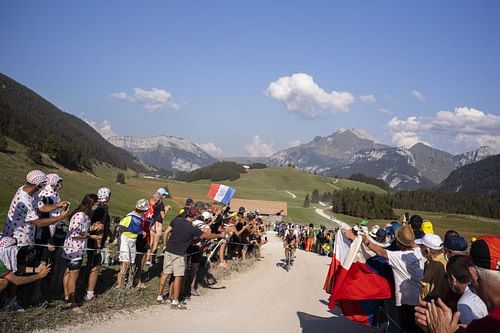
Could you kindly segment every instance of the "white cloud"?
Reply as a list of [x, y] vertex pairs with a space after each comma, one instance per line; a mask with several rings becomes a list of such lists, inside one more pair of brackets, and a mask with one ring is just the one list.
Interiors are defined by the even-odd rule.
[[486, 145], [490, 145], [498, 151], [500, 148], [500, 116], [485, 113], [477, 109], [466, 107], [458, 107], [451, 111], [438, 111], [434, 117], [409, 117], [405, 120], [401, 120], [396, 117], [392, 118], [387, 124], [394, 143], [405, 145], [409, 142], [417, 140], [421, 141], [420, 138], [433, 138], [437, 146], [443, 146], [443, 142], [450, 142], [450, 147], [445, 147], [459, 151], [463, 151], [469, 149], [475, 149], [479, 146]]
[[426, 101], [426, 97], [420, 92], [416, 90], [412, 90], [412, 93], [416, 99], [422, 102], [425, 102]]
[[199, 145], [204, 151], [213, 156], [218, 157], [222, 157], [224, 154], [223, 150], [215, 144], [211, 142], [207, 142], [209, 143], [199, 144]]
[[245, 146], [247, 151], [250, 155], [252, 157], [267, 157], [273, 154], [274, 150], [272, 144], [269, 144], [261, 141], [259, 135], [255, 135], [251, 143]]
[[106, 139], [113, 136], [117, 136], [118, 134], [112, 130], [112, 126], [110, 122], [111, 121], [105, 120], [100, 124], [98, 124], [95, 122], [85, 118], [82, 119], [88, 124], [95, 130], [103, 137]]
[[270, 83], [266, 91], [269, 96], [282, 102], [285, 104], [289, 112], [296, 113], [311, 119], [315, 119], [321, 110], [327, 110], [333, 113], [338, 112], [348, 112], [350, 106], [354, 101], [354, 96], [348, 92], [339, 92], [335, 91], [327, 92], [316, 84], [312, 76], [304, 73], [297, 73], [290, 76], [284, 76], [275, 81]]
[[288, 143], [288, 147], [294, 147], [298, 146], [302, 143], [301, 140], [293, 140], [289, 142]]
[[392, 111], [389, 110], [384, 108], [379, 108], [378, 111], [385, 114], [390, 114], [388, 115], [392, 114]]
[[364, 103], [376, 103], [376, 97], [372, 94], [368, 94], [370, 95], [361, 95], [359, 96], [361, 101]]
[[163, 89], [153, 88], [150, 90], [145, 90], [141, 88], [133, 88], [134, 92], [132, 96], [124, 92], [113, 92], [109, 97], [143, 105], [144, 108], [148, 110], [155, 110], [165, 108], [169, 108], [177, 110], [181, 107], [173, 99], [171, 93]]

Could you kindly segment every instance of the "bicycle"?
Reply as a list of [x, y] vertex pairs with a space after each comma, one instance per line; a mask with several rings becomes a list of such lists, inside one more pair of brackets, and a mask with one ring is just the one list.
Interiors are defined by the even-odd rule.
[[290, 269], [292, 264], [293, 258], [293, 250], [292, 252], [293, 247], [291, 245], [287, 245], [286, 257], [285, 260], [287, 273]]

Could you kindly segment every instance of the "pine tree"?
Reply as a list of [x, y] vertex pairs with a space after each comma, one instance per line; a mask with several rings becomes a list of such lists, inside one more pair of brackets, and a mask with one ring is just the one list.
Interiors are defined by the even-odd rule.
[[319, 196], [320, 198], [319, 191], [316, 189], [314, 189], [311, 196], [311, 202], [314, 203], [318, 203], [319, 201]]
[[309, 193], [308, 195], [307, 193], [305, 198], [303, 207], [306, 208], [310, 207], [310, 202]]
[[125, 175], [121, 172], [117, 174], [116, 181], [119, 184], [126, 184], [125, 179]]

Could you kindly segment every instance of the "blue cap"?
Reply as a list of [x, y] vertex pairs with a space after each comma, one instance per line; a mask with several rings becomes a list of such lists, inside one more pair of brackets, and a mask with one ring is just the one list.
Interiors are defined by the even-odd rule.
[[467, 242], [463, 237], [459, 236], [451, 236], [445, 239], [443, 244], [444, 248], [454, 251], [466, 251], [468, 247], [468, 243]]

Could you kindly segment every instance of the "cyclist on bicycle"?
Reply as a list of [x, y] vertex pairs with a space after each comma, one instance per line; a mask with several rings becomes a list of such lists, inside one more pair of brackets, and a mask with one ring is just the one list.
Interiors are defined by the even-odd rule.
[[288, 258], [289, 253], [292, 259], [290, 260], [293, 261], [294, 253], [297, 243], [297, 238], [294, 228], [295, 230], [293, 223], [286, 231], [284, 237], [284, 244], [285, 258]]

